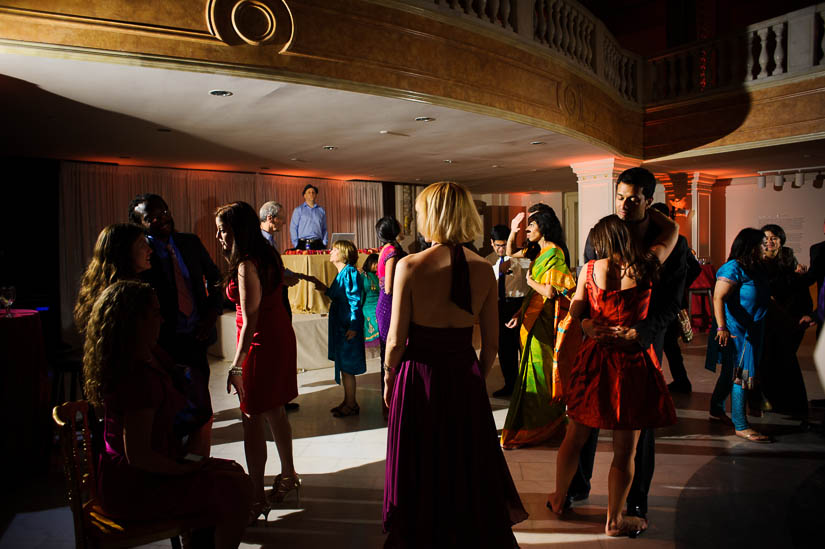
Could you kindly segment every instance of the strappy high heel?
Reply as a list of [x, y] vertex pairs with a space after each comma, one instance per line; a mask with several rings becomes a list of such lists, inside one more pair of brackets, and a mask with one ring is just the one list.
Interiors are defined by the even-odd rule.
[[268, 519], [268, 515], [272, 509], [267, 501], [259, 502], [254, 503], [250, 511], [249, 526], [257, 526], [259, 519], [259, 517], [263, 517], [263, 524], [265, 525]]
[[273, 483], [272, 500], [277, 503], [281, 503], [284, 502], [289, 493], [294, 490], [296, 495], [296, 503], [300, 506], [300, 494], [302, 483], [300, 476], [296, 473], [289, 476], [277, 475]]

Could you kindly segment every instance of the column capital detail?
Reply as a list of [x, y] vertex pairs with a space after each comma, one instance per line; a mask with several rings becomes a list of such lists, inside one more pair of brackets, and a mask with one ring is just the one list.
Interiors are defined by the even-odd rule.
[[699, 193], [710, 193], [717, 179], [714, 175], [703, 172], [694, 172], [691, 177], [692, 186], [694, 186]]
[[606, 178], [614, 179], [620, 173], [629, 168], [641, 166], [641, 161], [639, 160], [617, 157], [609, 157], [601, 159], [574, 163], [569, 165], [576, 175], [580, 184], [595, 180]]

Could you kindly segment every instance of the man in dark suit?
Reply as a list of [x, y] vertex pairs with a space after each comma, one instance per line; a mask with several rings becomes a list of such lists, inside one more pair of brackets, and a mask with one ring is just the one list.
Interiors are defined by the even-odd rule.
[[[662, 267], [658, 282], [653, 286], [647, 317], [628, 331], [629, 339], [635, 339], [643, 350], [652, 344], [658, 359], [661, 364], [665, 333], [681, 309], [687, 270], [687, 254], [690, 253], [685, 239], [680, 239]], [[642, 168], [632, 168], [621, 173], [617, 180], [615, 206], [617, 215], [630, 226], [634, 235], [642, 240], [643, 246], [648, 247], [658, 235], [658, 229], [649, 222], [647, 211], [653, 200], [656, 182], [652, 173]], [[647, 498], [655, 466], [655, 441], [653, 429], [642, 429], [635, 453], [635, 473], [627, 500], [627, 515], [640, 517], [646, 520], [647, 508]], [[599, 430], [594, 429], [580, 456], [579, 469], [574, 477], [568, 490], [568, 500], [579, 500], [588, 497]], [[611, 327], [594, 325], [590, 319], [582, 319], [582, 329], [587, 338], [611, 334]], [[597, 259], [588, 234], [584, 255], [585, 261]]]
[[[817, 324], [817, 335], [818, 337], [825, 322], [825, 241], [810, 246], [810, 268], [806, 274], [809, 284], [817, 283], [817, 297], [815, 305], [816, 309], [812, 315]], [[823, 226], [823, 232], [825, 232], [825, 223]]]
[[492, 228], [491, 235], [491, 244], [494, 251], [486, 259], [492, 264], [498, 287], [499, 321], [499, 347], [498, 351], [499, 361], [505, 384], [502, 388], [492, 393], [494, 397], [505, 398], [511, 396], [518, 372], [519, 364], [519, 330], [515, 328], [509, 328], [505, 325], [518, 312], [522, 305], [523, 298], [528, 289], [525, 278], [526, 273], [521, 266], [518, 259], [514, 260], [505, 254], [505, 250], [510, 231], [506, 225], [497, 225]]
[[130, 221], [146, 229], [152, 250], [151, 268], [142, 275], [143, 280], [153, 287], [159, 300], [163, 319], [159, 340], [160, 347], [169, 354], [176, 363], [190, 367], [193, 392], [187, 395], [196, 407], [197, 422], [207, 421], [200, 435], [206, 437], [204, 449], [208, 452], [208, 433], [212, 411], [208, 388], [209, 368], [206, 348], [217, 339], [215, 324], [222, 308], [223, 296], [220, 273], [197, 235], [175, 231], [173, 218], [164, 199], [156, 194], [142, 194], [134, 198], [129, 206]]

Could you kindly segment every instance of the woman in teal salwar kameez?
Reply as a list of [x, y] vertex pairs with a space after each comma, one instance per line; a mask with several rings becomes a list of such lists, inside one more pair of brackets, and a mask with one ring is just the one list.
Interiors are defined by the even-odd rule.
[[561, 398], [560, 375], [554, 364], [554, 352], [559, 324], [567, 316], [570, 300], [576, 288], [576, 282], [567, 265], [563, 232], [558, 218], [551, 212], [537, 212], [529, 217], [526, 235], [529, 240], [539, 245], [540, 251], [529, 270], [527, 282], [530, 289], [524, 300], [518, 319], [520, 326], [521, 358], [519, 371], [501, 437], [501, 445], [505, 448], [512, 448], [539, 443], [550, 438], [564, 423], [565, 407]]

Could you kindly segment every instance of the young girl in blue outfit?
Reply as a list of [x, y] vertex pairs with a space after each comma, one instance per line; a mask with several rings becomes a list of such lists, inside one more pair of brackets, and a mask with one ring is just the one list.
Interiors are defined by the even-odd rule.
[[365, 294], [363, 279], [355, 267], [358, 257], [358, 251], [352, 242], [340, 240], [333, 244], [330, 254], [330, 260], [339, 271], [337, 277], [328, 288], [317, 279], [313, 281], [318, 291], [324, 291], [331, 300], [329, 317], [328, 342], [328, 359], [335, 362], [335, 379], [338, 384], [343, 383], [345, 393], [343, 402], [330, 410], [335, 417], [344, 417], [359, 414], [360, 408], [356, 400], [356, 383], [355, 376], [366, 372], [365, 342], [364, 335], [364, 308]]

